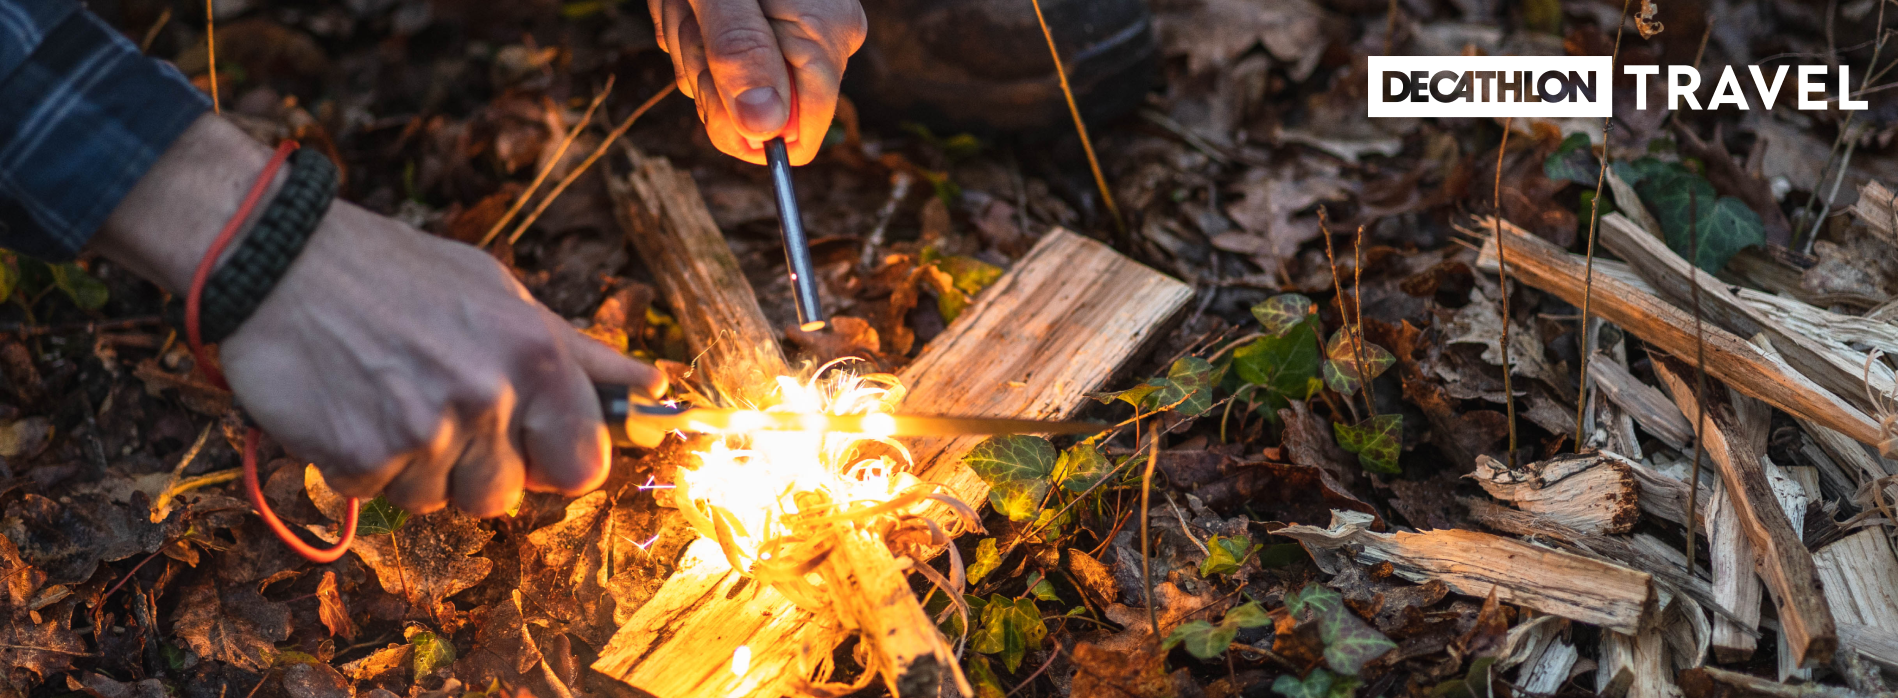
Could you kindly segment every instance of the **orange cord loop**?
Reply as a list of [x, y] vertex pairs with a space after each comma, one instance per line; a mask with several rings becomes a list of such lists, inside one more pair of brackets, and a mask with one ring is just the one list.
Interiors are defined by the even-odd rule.
[[[293, 141], [285, 141], [280, 144], [233, 216], [229, 219], [196, 268], [185, 302], [185, 322], [186, 338], [196, 364], [214, 385], [229, 391], [229, 385], [219, 369], [209, 362], [201, 340], [200, 319], [200, 303], [204, 288], [218, 260], [261, 199], [264, 192], [290, 154], [299, 146]], [[359, 499], [350, 498], [341, 539], [333, 547], [321, 549], [304, 542], [270, 508], [263, 495], [259, 480], [256, 461], [256, 447], [262, 436], [261, 429], [250, 427], [246, 432], [242, 456], [243, 477], [248, 498], [264, 522], [283, 543], [308, 560], [321, 564], [339, 560], [353, 542], [358, 519]]]

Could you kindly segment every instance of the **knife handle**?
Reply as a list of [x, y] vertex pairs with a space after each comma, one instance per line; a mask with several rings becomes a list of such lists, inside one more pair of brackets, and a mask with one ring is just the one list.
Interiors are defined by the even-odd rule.
[[642, 418], [635, 406], [642, 405], [657, 405], [651, 399], [641, 395], [635, 395], [628, 385], [595, 383], [595, 387], [602, 415], [614, 446], [652, 448], [663, 441], [666, 431], [652, 420]]

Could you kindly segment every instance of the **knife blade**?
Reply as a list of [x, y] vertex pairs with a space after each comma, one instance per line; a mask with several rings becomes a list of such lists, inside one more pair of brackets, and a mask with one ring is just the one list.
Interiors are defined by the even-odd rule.
[[649, 448], [659, 443], [669, 431], [716, 433], [762, 431], [795, 431], [857, 433], [879, 436], [916, 436], [939, 437], [1014, 434], [1090, 434], [1106, 430], [1108, 425], [1086, 422], [984, 417], [892, 414], [839, 415], [771, 412], [667, 405], [631, 393], [627, 386], [597, 385], [602, 411], [616, 445], [636, 445]]

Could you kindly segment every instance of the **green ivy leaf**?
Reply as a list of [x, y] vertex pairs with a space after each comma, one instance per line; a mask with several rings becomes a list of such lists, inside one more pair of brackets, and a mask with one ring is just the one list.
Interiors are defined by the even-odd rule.
[[1491, 657], [1480, 657], [1472, 660], [1469, 669], [1463, 677], [1449, 679], [1436, 685], [1429, 694], [1434, 698], [1490, 698], [1490, 692], [1492, 668], [1497, 658]]
[[1397, 645], [1383, 634], [1347, 609], [1341, 607], [1320, 619], [1321, 638], [1325, 643], [1324, 656], [1328, 667], [1339, 673], [1353, 676], [1358, 675], [1366, 664], [1396, 649]]
[[1001, 267], [974, 258], [961, 256], [951, 256], [938, 261], [936, 266], [951, 277], [954, 287], [972, 296], [976, 295], [1000, 278], [1004, 271]]
[[1559, 181], [1568, 181], [1592, 184], [1599, 176], [1599, 161], [1594, 155], [1587, 135], [1579, 132], [1568, 136], [1544, 161], [1544, 175], [1549, 179]]
[[1303, 680], [1291, 674], [1282, 675], [1277, 678], [1271, 687], [1272, 691], [1288, 698], [1328, 698], [1335, 678], [1331, 673], [1321, 668], [1314, 668]]
[[[1758, 215], [1735, 197], [1719, 197], [1709, 181], [1678, 163], [1660, 161], [1650, 156], [1626, 164], [1616, 163], [1617, 173], [1632, 185], [1639, 197], [1652, 211], [1664, 234], [1669, 247], [1709, 273], [1718, 272], [1732, 256], [1745, 247], [1764, 243], [1764, 226]], [[1697, 239], [1697, 254], [1691, 254]]]
[[1272, 392], [1290, 399], [1300, 400], [1307, 399], [1323, 386], [1317, 376], [1322, 362], [1317, 336], [1312, 323], [1300, 322], [1282, 335], [1263, 337], [1235, 350], [1233, 357], [1233, 368], [1242, 380], [1250, 384], [1262, 386]]
[[1230, 645], [1236, 636], [1238, 628], [1224, 623], [1214, 624], [1204, 620], [1196, 620], [1178, 625], [1163, 643], [1163, 648], [1169, 650], [1176, 646], [1182, 646], [1194, 656], [1203, 659], [1210, 659], [1223, 653]]
[[1036, 572], [1035, 577], [1029, 586], [1030, 594], [1039, 600], [1059, 602], [1060, 599], [1054, 587], [1046, 576]]
[[1114, 467], [1113, 462], [1103, 455], [1093, 443], [1084, 441], [1061, 453], [1055, 468], [1055, 479], [1063, 489], [1073, 494], [1080, 494], [1097, 485], [1111, 473]]
[[1327, 342], [1325, 349], [1327, 360], [1323, 368], [1324, 381], [1328, 387], [1344, 395], [1353, 395], [1360, 386], [1359, 361], [1361, 356], [1364, 369], [1373, 380], [1396, 362], [1394, 356], [1377, 344], [1364, 341], [1357, 327], [1345, 327], [1335, 332]]
[[1387, 414], [1374, 416], [1356, 425], [1347, 425], [1341, 422], [1333, 424], [1337, 442], [1345, 451], [1357, 454], [1361, 465], [1368, 471], [1385, 474], [1401, 474], [1398, 460], [1401, 449], [1402, 414]]
[[1304, 295], [1292, 293], [1276, 295], [1252, 307], [1251, 312], [1268, 334], [1279, 336], [1317, 312], [1316, 303]]
[[1227, 611], [1222, 623], [1231, 624], [1238, 628], [1252, 628], [1272, 625], [1274, 621], [1269, 613], [1259, 606], [1257, 602], [1249, 602]]
[[1031, 520], [1037, 515], [1041, 501], [1048, 491], [1058, 458], [1055, 448], [1045, 438], [1025, 435], [993, 436], [979, 444], [962, 458], [964, 463], [990, 486], [989, 498], [992, 506], [1013, 521]]
[[408, 512], [390, 503], [382, 497], [379, 496], [362, 504], [358, 518], [356, 532], [358, 536], [391, 534], [400, 529], [410, 517]]
[[976, 550], [976, 559], [967, 568], [967, 582], [970, 586], [975, 584], [999, 567], [1001, 562], [998, 552], [997, 541], [993, 538], [984, 538], [978, 542]]
[[1011, 600], [998, 594], [991, 596], [982, 611], [982, 628], [971, 636], [970, 648], [980, 653], [1000, 656], [1009, 672], [1015, 672], [1027, 651], [1038, 649], [1046, 634], [1046, 628], [1032, 599], [1027, 598]]
[[454, 646], [446, 639], [428, 631], [419, 631], [407, 638], [412, 647], [414, 676], [418, 679], [433, 673], [436, 669], [449, 666], [455, 661], [456, 653]]
[[1128, 403], [1143, 411], [1170, 409], [1186, 416], [1197, 416], [1207, 411], [1213, 405], [1212, 392], [1225, 372], [1203, 359], [1196, 357], [1183, 357], [1171, 365], [1167, 376], [1149, 379], [1141, 385], [1125, 391], [1098, 394], [1094, 396], [1105, 403], [1117, 399]]
[[50, 266], [55, 285], [77, 305], [85, 310], [97, 310], [105, 304], [109, 296], [109, 291], [103, 283], [72, 262]]
[[990, 667], [987, 658], [979, 655], [971, 655], [965, 667], [967, 677], [975, 691], [977, 698], [1006, 698], [1007, 694], [999, 680]]
[[1287, 593], [1283, 599], [1288, 611], [1295, 617], [1301, 619], [1309, 619], [1327, 614], [1343, 607], [1343, 601], [1341, 595], [1327, 587], [1317, 584], [1308, 584], [1301, 591]]
[[1207, 542], [1209, 553], [1198, 569], [1203, 578], [1208, 578], [1214, 575], [1229, 575], [1237, 572], [1247, 558], [1262, 546], [1253, 543], [1249, 536], [1244, 535], [1229, 537], [1214, 535]]

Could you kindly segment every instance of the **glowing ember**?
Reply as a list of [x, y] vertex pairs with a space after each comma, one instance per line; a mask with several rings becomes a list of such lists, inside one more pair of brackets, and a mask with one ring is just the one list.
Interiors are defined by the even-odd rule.
[[751, 652], [748, 646], [739, 646], [734, 652], [731, 667], [731, 671], [734, 675], [742, 677], [749, 671], [751, 659]]
[[[798, 525], [830, 522], [902, 498], [909, 502], [898, 513], [921, 511], [921, 495], [931, 489], [905, 471], [912, 461], [905, 447], [888, 438], [895, 424], [890, 415], [906, 391], [891, 374], [857, 374], [833, 369], [835, 362], [820, 368], [809, 382], [780, 376], [774, 404], [763, 408], [763, 412], [805, 415], [812, 424], [812, 431], [742, 430], [742, 424], [763, 425], [762, 412], [741, 413], [727, 430], [698, 455], [703, 465], [695, 469], [678, 471], [675, 501], [701, 534], [718, 542], [739, 571], [750, 573], [759, 561], [771, 560], [779, 542], [793, 537]], [[824, 432], [822, 415], [875, 415], [863, 425], [870, 433]], [[899, 455], [902, 462], [883, 454]]]

